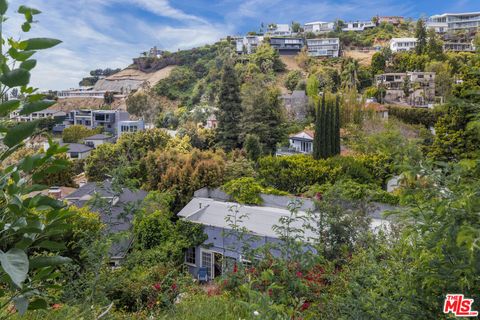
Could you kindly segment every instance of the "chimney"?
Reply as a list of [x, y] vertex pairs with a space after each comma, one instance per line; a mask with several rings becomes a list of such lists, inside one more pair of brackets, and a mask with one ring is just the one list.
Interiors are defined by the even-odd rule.
[[55, 199], [61, 199], [62, 195], [62, 191], [61, 188], [57, 187], [53, 187], [48, 190], [48, 196], [49, 196]]

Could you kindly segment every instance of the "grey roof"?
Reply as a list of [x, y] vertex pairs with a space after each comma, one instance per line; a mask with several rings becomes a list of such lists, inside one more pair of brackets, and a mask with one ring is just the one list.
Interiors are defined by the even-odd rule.
[[92, 148], [86, 145], [77, 143], [60, 143], [61, 146], [67, 146], [68, 148], [68, 152], [73, 153], [83, 153], [88, 152], [92, 150]]
[[[130, 209], [132, 205], [138, 204], [146, 197], [147, 192], [141, 190], [133, 191], [127, 188], [123, 188], [117, 192], [113, 191], [111, 182], [107, 181], [101, 183], [87, 183], [74, 192], [64, 198], [70, 205], [81, 207], [86, 205], [90, 205], [89, 201], [97, 194], [106, 200], [110, 201], [111, 207], [104, 208], [91, 205], [90, 209], [95, 212], [99, 213], [101, 221], [107, 226], [108, 233], [117, 233], [132, 230], [133, 213]], [[124, 257], [129, 248], [132, 241], [131, 236], [113, 244], [110, 251], [110, 256], [118, 258]]]
[[305, 91], [301, 90], [294, 90], [291, 95], [292, 97], [301, 98], [306, 97], [306, 95]]
[[84, 139], [85, 140], [108, 140], [112, 138], [111, 136], [103, 134], [97, 134], [93, 135]]
[[[240, 205], [237, 203], [229, 201], [229, 197], [219, 189], [211, 190], [205, 188], [197, 191], [194, 198], [178, 213], [178, 216], [195, 223], [199, 223], [203, 225], [221, 228], [230, 229], [231, 227], [226, 221], [227, 217], [232, 215], [234, 210], [238, 210], [239, 216], [244, 214], [248, 216], [241, 225], [254, 234], [278, 239], [278, 235], [273, 226], [279, 225], [280, 217], [290, 216], [290, 212], [288, 209], [289, 204], [294, 200], [300, 201], [301, 207], [298, 216], [305, 216], [309, 210], [314, 210], [315, 206], [313, 200], [295, 197], [267, 195], [261, 195], [263, 202], [263, 206], [258, 206]], [[388, 220], [382, 216], [384, 211], [396, 209], [394, 207], [381, 204], [373, 204], [369, 215], [372, 219], [370, 228], [375, 229], [389, 224]], [[294, 227], [303, 229], [307, 237], [313, 236], [312, 231], [302, 227], [302, 221], [295, 221]]]
[[[249, 230], [252, 234], [274, 238], [278, 238], [278, 234], [275, 232], [273, 227], [280, 224], [280, 218], [291, 215], [287, 209], [257, 206], [241, 206], [237, 203], [231, 202], [223, 202], [208, 198], [194, 198], [179, 212], [178, 216], [182, 217], [189, 221], [219, 228], [231, 229], [231, 226], [226, 221], [227, 216], [232, 215], [234, 210], [238, 210], [239, 215], [246, 215], [241, 226]], [[302, 228], [302, 222], [296, 221], [295, 228]], [[314, 236], [307, 230], [305, 230], [306, 236]], [[297, 215], [306, 215], [305, 211], [301, 211]]]

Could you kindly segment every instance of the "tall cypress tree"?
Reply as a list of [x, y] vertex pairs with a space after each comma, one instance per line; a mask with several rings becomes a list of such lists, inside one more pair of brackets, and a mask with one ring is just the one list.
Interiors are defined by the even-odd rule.
[[325, 158], [326, 158], [330, 157], [333, 153], [333, 149], [332, 140], [333, 136], [332, 134], [334, 126], [332, 114], [332, 104], [330, 100], [329, 98], [329, 100], [326, 104], [325, 123]]
[[321, 135], [322, 128], [321, 107], [321, 103], [323, 106], [324, 102], [324, 98], [320, 104], [320, 100], [316, 105], [315, 120], [315, 131], [313, 145], [313, 157], [316, 161], [322, 158], [322, 149], [321, 151], [322, 146]]
[[320, 115], [320, 127], [321, 125], [320, 132], [320, 155], [323, 159], [327, 157], [326, 142], [325, 144], [326, 138], [326, 100], [325, 93], [323, 93], [322, 100], [321, 110]]
[[341, 152], [340, 128], [340, 100], [338, 95], [336, 96], [335, 111], [335, 122], [334, 131], [335, 149], [334, 151], [335, 155], [339, 155]]
[[237, 77], [234, 69], [232, 65], [227, 62], [224, 67], [221, 83], [217, 116], [218, 123], [217, 132], [217, 139], [218, 145], [226, 150], [231, 150], [240, 147], [240, 141], [239, 136], [241, 132], [240, 126], [242, 114], [242, 110], [240, 94], [240, 89]]

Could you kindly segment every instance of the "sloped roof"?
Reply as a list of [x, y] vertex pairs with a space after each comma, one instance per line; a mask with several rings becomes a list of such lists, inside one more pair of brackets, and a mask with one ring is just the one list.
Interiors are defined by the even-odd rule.
[[112, 138], [111, 136], [103, 134], [97, 134], [93, 135], [84, 139], [85, 140], [108, 140]]
[[[280, 237], [274, 227], [281, 224], [281, 218], [291, 216], [288, 206], [293, 200], [298, 199], [302, 201], [303, 199], [292, 197], [276, 197], [283, 198], [287, 200], [284, 206], [272, 206], [268, 205], [259, 206], [239, 205], [238, 203], [213, 199], [205, 197], [194, 197], [178, 214], [178, 216], [192, 222], [208, 226], [225, 229], [232, 229], [231, 225], [225, 220], [237, 210], [239, 215], [246, 216], [238, 227], [245, 227], [252, 234], [274, 238]], [[396, 209], [394, 207], [387, 205], [375, 203], [369, 214], [372, 220], [371, 225], [372, 229], [389, 224], [388, 220], [383, 217], [383, 212]], [[297, 219], [292, 225], [293, 228], [302, 229], [305, 237], [313, 237], [314, 233], [309, 229], [305, 228], [301, 219]], [[308, 215], [306, 211], [298, 211], [297, 216], [300, 217]], [[307, 203], [312, 201], [306, 199]], [[279, 200], [278, 204], [283, 202]]]
[[[122, 188], [120, 194], [113, 192], [111, 181], [106, 181], [102, 183], [87, 183], [74, 192], [63, 198], [71, 205], [81, 207], [88, 205], [90, 200], [97, 194], [103, 198], [112, 200], [111, 208], [91, 207], [92, 211], [99, 213], [101, 221], [105, 224], [109, 233], [116, 233], [128, 231], [132, 229], [133, 214], [129, 209], [131, 205], [141, 202], [146, 196], [147, 192], [141, 190], [135, 191], [126, 188]], [[130, 238], [119, 241], [113, 244], [109, 253], [111, 257], [122, 258], [126, 253], [130, 247], [132, 239]]]
[[92, 150], [92, 148], [86, 145], [77, 143], [60, 143], [61, 146], [65, 146], [68, 147], [68, 152], [73, 153], [83, 153], [88, 152]]
[[[227, 216], [232, 215], [232, 210], [238, 210], [240, 215], [247, 215], [241, 226], [246, 228], [255, 235], [277, 238], [278, 236], [273, 227], [280, 224], [280, 217], [290, 216], [290, 212], [286, 209], [270, 207], [252, 206], [240, 206], [238, 203], [217, 201], [209, 198], [194, 198], [179, 212], [178, 216], [185, 218], [186, 220], [204, 225], [222, 228], [231, 229], [231, 226], [226, 221]], [[298, 220], [294, 228], [302, 228], [302, 223]], [[305, 230], [306, 236], [313, 236], [313, 234], [308, 234], [309, 230]], [[307, 214], [303, 211], [297, 214], [301, 216]]]
[[313, 142], [314, 136], [314, 131], [312, 130], [304, 130], [296, 134], [290, 135], [290, 138], [296, 138], [301, 139], [312, 140]]

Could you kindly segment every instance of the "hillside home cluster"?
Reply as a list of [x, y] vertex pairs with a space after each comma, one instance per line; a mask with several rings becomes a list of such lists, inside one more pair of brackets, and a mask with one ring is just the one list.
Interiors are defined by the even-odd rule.
[[[295, 36], [287, 37], [274, 36], [266, 38], [270, 45], [282, 55], [293, 55], [298, 54], [305, 46], [309, 55], [315, 57], [338, 57], [340, 49], [340, 42], [339, 38], [328, 38], [308, 39], [306, 40], [302, 37], [293, 37]], [[264, 41], [265, 37], [263, 36], [246, 36], [244, 37], [237, 37], [233, 39], [236, 41], [236, 51], [240, 54], [252, 54], [260, 44]]]

